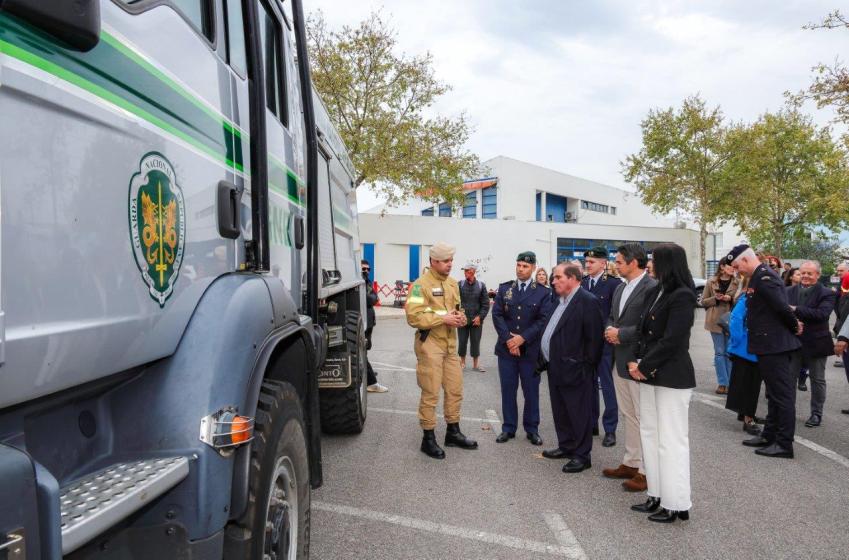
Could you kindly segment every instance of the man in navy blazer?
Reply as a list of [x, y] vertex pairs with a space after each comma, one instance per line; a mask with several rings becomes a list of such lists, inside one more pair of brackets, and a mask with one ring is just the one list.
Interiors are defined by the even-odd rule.
[[576, 473], [591, 468], [592, 429], [593, 420], [591, 403], [594, 389], [593, 379], [602, 356], [604, 341], [603, 337], [604, 319], [601, 302], [581, 286], [581, 270], [578, 266], [561, 263], [552, 270], [551, 282], [557, 298], [555, 307], [551, 308], [541, 342], [542, 368], [548, 368], [548, 383], [553, 415], [558, 441], [558, 448], [543, 451], [543, 456], [550, 458], [570, 458], [562, 470], [567, 473]]
[[502, 444], [515, 437], [518, 423], [517, 393], [520, 383], [523, 392], [524, 404], [522, 423], [527, 439], [534, 445], [542, 445], [542, 439], [538, 432], [539, 417], [539, 390], [540, 378], [535, 371], [539, 350], [540, 337], [546, 321], [546, 312], [551, 302], [551, 293], [546, 287], [537, 284], [533, 279], [537, 256], [533, 252], [527, 251], [517, 255], [516, 270], [517, 279], [500, 285], [492, 307], [493, 323], [498, 336], [495, 352], [498, 359], [499, 377], [501, 386], [503, 423], [501, 432], [495, 441]]
[[829, 327], [829, 319], [836, 303], [836, 293], [818, 282], [821, 272], [819, 263], [812, 261], [806, 261], [799, 268], [801, 276], [801, 284], [787, 288], [787, 298], [791, 308], [803, 327], [800, 339], [803, 347], [791, 357], [790, 372], [799, 372], [802, 367], [808, 368], [811, 382], [810, 416], [804, 425], [808, 427], [820, 426], [826, 394], [825, 366], [827, 358], [833, 353], [834, 348]]
[[[612, 372], [613, 364], [613, 345], [605, 343], [602, 357], [597, 368], [597, 375], [594, 379], [595, 389], [593, 396], [593, 424], [594, 436], [598, 433], [598, 419], [600, 415], [600, 407], [597, 389], [601, 388], [605, 408], [602, 421], [605, 434], [602, 445], [608, 447], [616, 444], [615, 434], [618, 424], [619, 411]], [[608, 258], [607, 247], [599, 246], [584, 252], [587, 274], [580, 285], [599, 299], [605, 318], [609, 316], [613, 297], [616, 290], [622, 283], [620, 279], [607, 274]]]

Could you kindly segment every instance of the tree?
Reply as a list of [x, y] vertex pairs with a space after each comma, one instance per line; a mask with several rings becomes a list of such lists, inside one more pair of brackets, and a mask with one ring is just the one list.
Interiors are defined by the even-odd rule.
[[812, 234], [801, 229], [785, 237], [782, 248], [782, 259], [796, 259], [815, 260], [821, 263], [823, 277], [829, 277], [834, 273], [836, 261], [840, 259], [840, 245], [838, 241], [824, 232], [819, 231]]
[[728, 129], [723, 124], [724, 118], [719, 107], [708, 109], [704, 100], [697, 95], [685, 99], [680, 109], [652, 110], [641, 123], [643, 147], [637, 154], [629, 155], [621, 166], [625, 180], [635, 185], [643, 202], [657, 212], [667, 214], [675, 211], [682, 212], [691, 217], [699, 225], [701, 274], [703, 278], [706, 272], [705, 249], [708, 226], [723, 218], [729, 194], [725, 188], [727, 165], [734, 150], [729, 139]]
[[[819, 63], [812, 68], [814, 75], [812, 84], [806, 89], [796, 94], [786, 94], [797, 107], [806, 100], [811, 100], [815, 102], [818, 108], [831, 107], [835, 110], [838, 120], [849, 124], [849, 70], [839, 59], [830, 65]], [[803, 27], [812, 30], [821, 29], [849, 29], [849, 20], [838, 9], [827, 15], [821, 22], [808, 24]]]
[[395, 34], [381, 18], [379, 13], [373, 13], [356, 27], [343, 27], [341, 31], [330, 31], [322, 13], [318, 12], [308, 19], [308, 36], [313, 81], [346, 145], [358, 175], [355, 179], [355, 187], [366, 184], [385, 197], [388, 205], [395, 205], [414, 195], [457, 206], [463, 200], [462, 181], [476, 176], [480, 169], [479, 159], [464, 148], [471, 132], [470, 124], [463, 115], [456, 118], [431, 116], [433, 103], [450, 88], [435, 77], [430, 54], [410, 57], [396, 54], [397, 47]]
[[737, 202], [728, 208], [728, 216], [734, 219], [753, 245], [767, 247], [775, 255], [781, 257], [787, 240], [807, 235], [821, 228], [835, 229], [849, 222], [849, 207], [846, 202], [849, 191], [846, 155], [834, 142], [827, 127], [819, 128], [807, 117], [792, 106], [776, 113], [766, 113], [751, 125], [736, 131], [738, 149], [730, 167]]

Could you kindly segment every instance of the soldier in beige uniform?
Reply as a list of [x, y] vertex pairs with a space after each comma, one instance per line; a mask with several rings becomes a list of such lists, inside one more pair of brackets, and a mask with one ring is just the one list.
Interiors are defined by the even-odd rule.
[[436, 442], [434, 431], [436, 424], [435, 410], [439, 400], [441, 387], [444, 391], [444, 413], [447, 424], [445, 445], [459, 447], [463, 449], [477, 449], [477, 442], [466, 437], [460, 430], [459, 425], [462, 396], [462, 370], [457, 350], [457, 327], [465, 326], [466, 318], [460, 307], [459, 287], [457, 281], [449, 277], [452, 266], [455, 248], [443, 242], [439, 242], [430, 249], [430, 267], [412, 284], [406, 303], [406, 315], [408, 324], [416, 329], [414, 347], [417, 360], [417, 378], [421, 393], [418, 417], [424, 433], [420, 450], [432, 458], [443, 459], [446, 455]]

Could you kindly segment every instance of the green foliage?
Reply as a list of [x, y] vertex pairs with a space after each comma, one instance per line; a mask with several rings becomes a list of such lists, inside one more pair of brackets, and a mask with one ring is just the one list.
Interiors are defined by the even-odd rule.
[[376, 12], [356, 27], [344, 27], [339, 31], [330, 31], [320, 11], [308, 19], [309, 46], [313, 81], [346, 145], [358, 174], [355, 187], [365, 183], [385, 198], [389, 205], [395, 205], [412, 196], [420, 196], [456, 206], [463, 201], [462, 180], [476, 177], [481, 168], [478, 158], [464, 148], [472, 129], [464, 116], [453, 118], [427, 116], [435, 101], [450, 88], [435, 77], [430, 54], [410, 57], [396, 54], [396, 36]]
[[833, 141], [828, 128], [818, 128], [811, 119], [791, 107], [776, 113], [765, 113], [752, 125], [735, 130], [732, 135], [738, 148], [729, 168], [729, 177], [733, 180], [735, 204], [729, 206], [725, 215], [734, 220], [753, 245], [766, 247], [773, 254], [782, 257], [786, 240], [803, 236], [819, 228], [838, 229], [849, 222], [849, 188], [846, 155]]
[[798, 259], [815, 260], [821, 262], [822, 276], [830, 276], [835, 272], [836, 262], [841, 259], [840, 244], [836, 239], [821, 231], [812, 234], [800, 228], [798, 231], [790, 233], [783, 239], [782, 250], [782, 259]]
[[694, 219], [700, 225], [701, 275], [705, 275], [705, 244], [708, 225], [722, 219], [729, 204], [726, 186], [729, 162], [734, 152], [734, 145], [730, 140], [729, 129], [723, 125], [724, 118], [719, 108], [708, 109], [704, 100], [697, 95], [685, 99], [680, 109], [651, 110], [641, 124], [643, 147], [637, 154], [629, 155], [621, 166], [625, 180], [635, 185], [643, 202], [659, 213], [681, 212]]

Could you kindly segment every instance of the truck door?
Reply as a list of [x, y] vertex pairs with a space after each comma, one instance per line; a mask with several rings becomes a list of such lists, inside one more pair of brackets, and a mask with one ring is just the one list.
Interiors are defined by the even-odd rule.
[[215, 220], [218, 183], [244, 177], [244, 134], [231, 117], [230, 73], [219, 52], [220, 18], [210, 1], [151, 2], [101, 1], [102, 30], [99, 43], [89, 52], [80, 52], [46, 36], [38, 27], [0, 10], [0, 182], [3, 188], [2, 242], [4, 263], [15, 263], [15, 270], [3, 266], [3, 304], [6, 321], [6, 357], [0, 403], [2, 407], [94, 380], [172, 354], [204, 290], [217, 276], [240, 268], [237, 241], [221, 237]]

